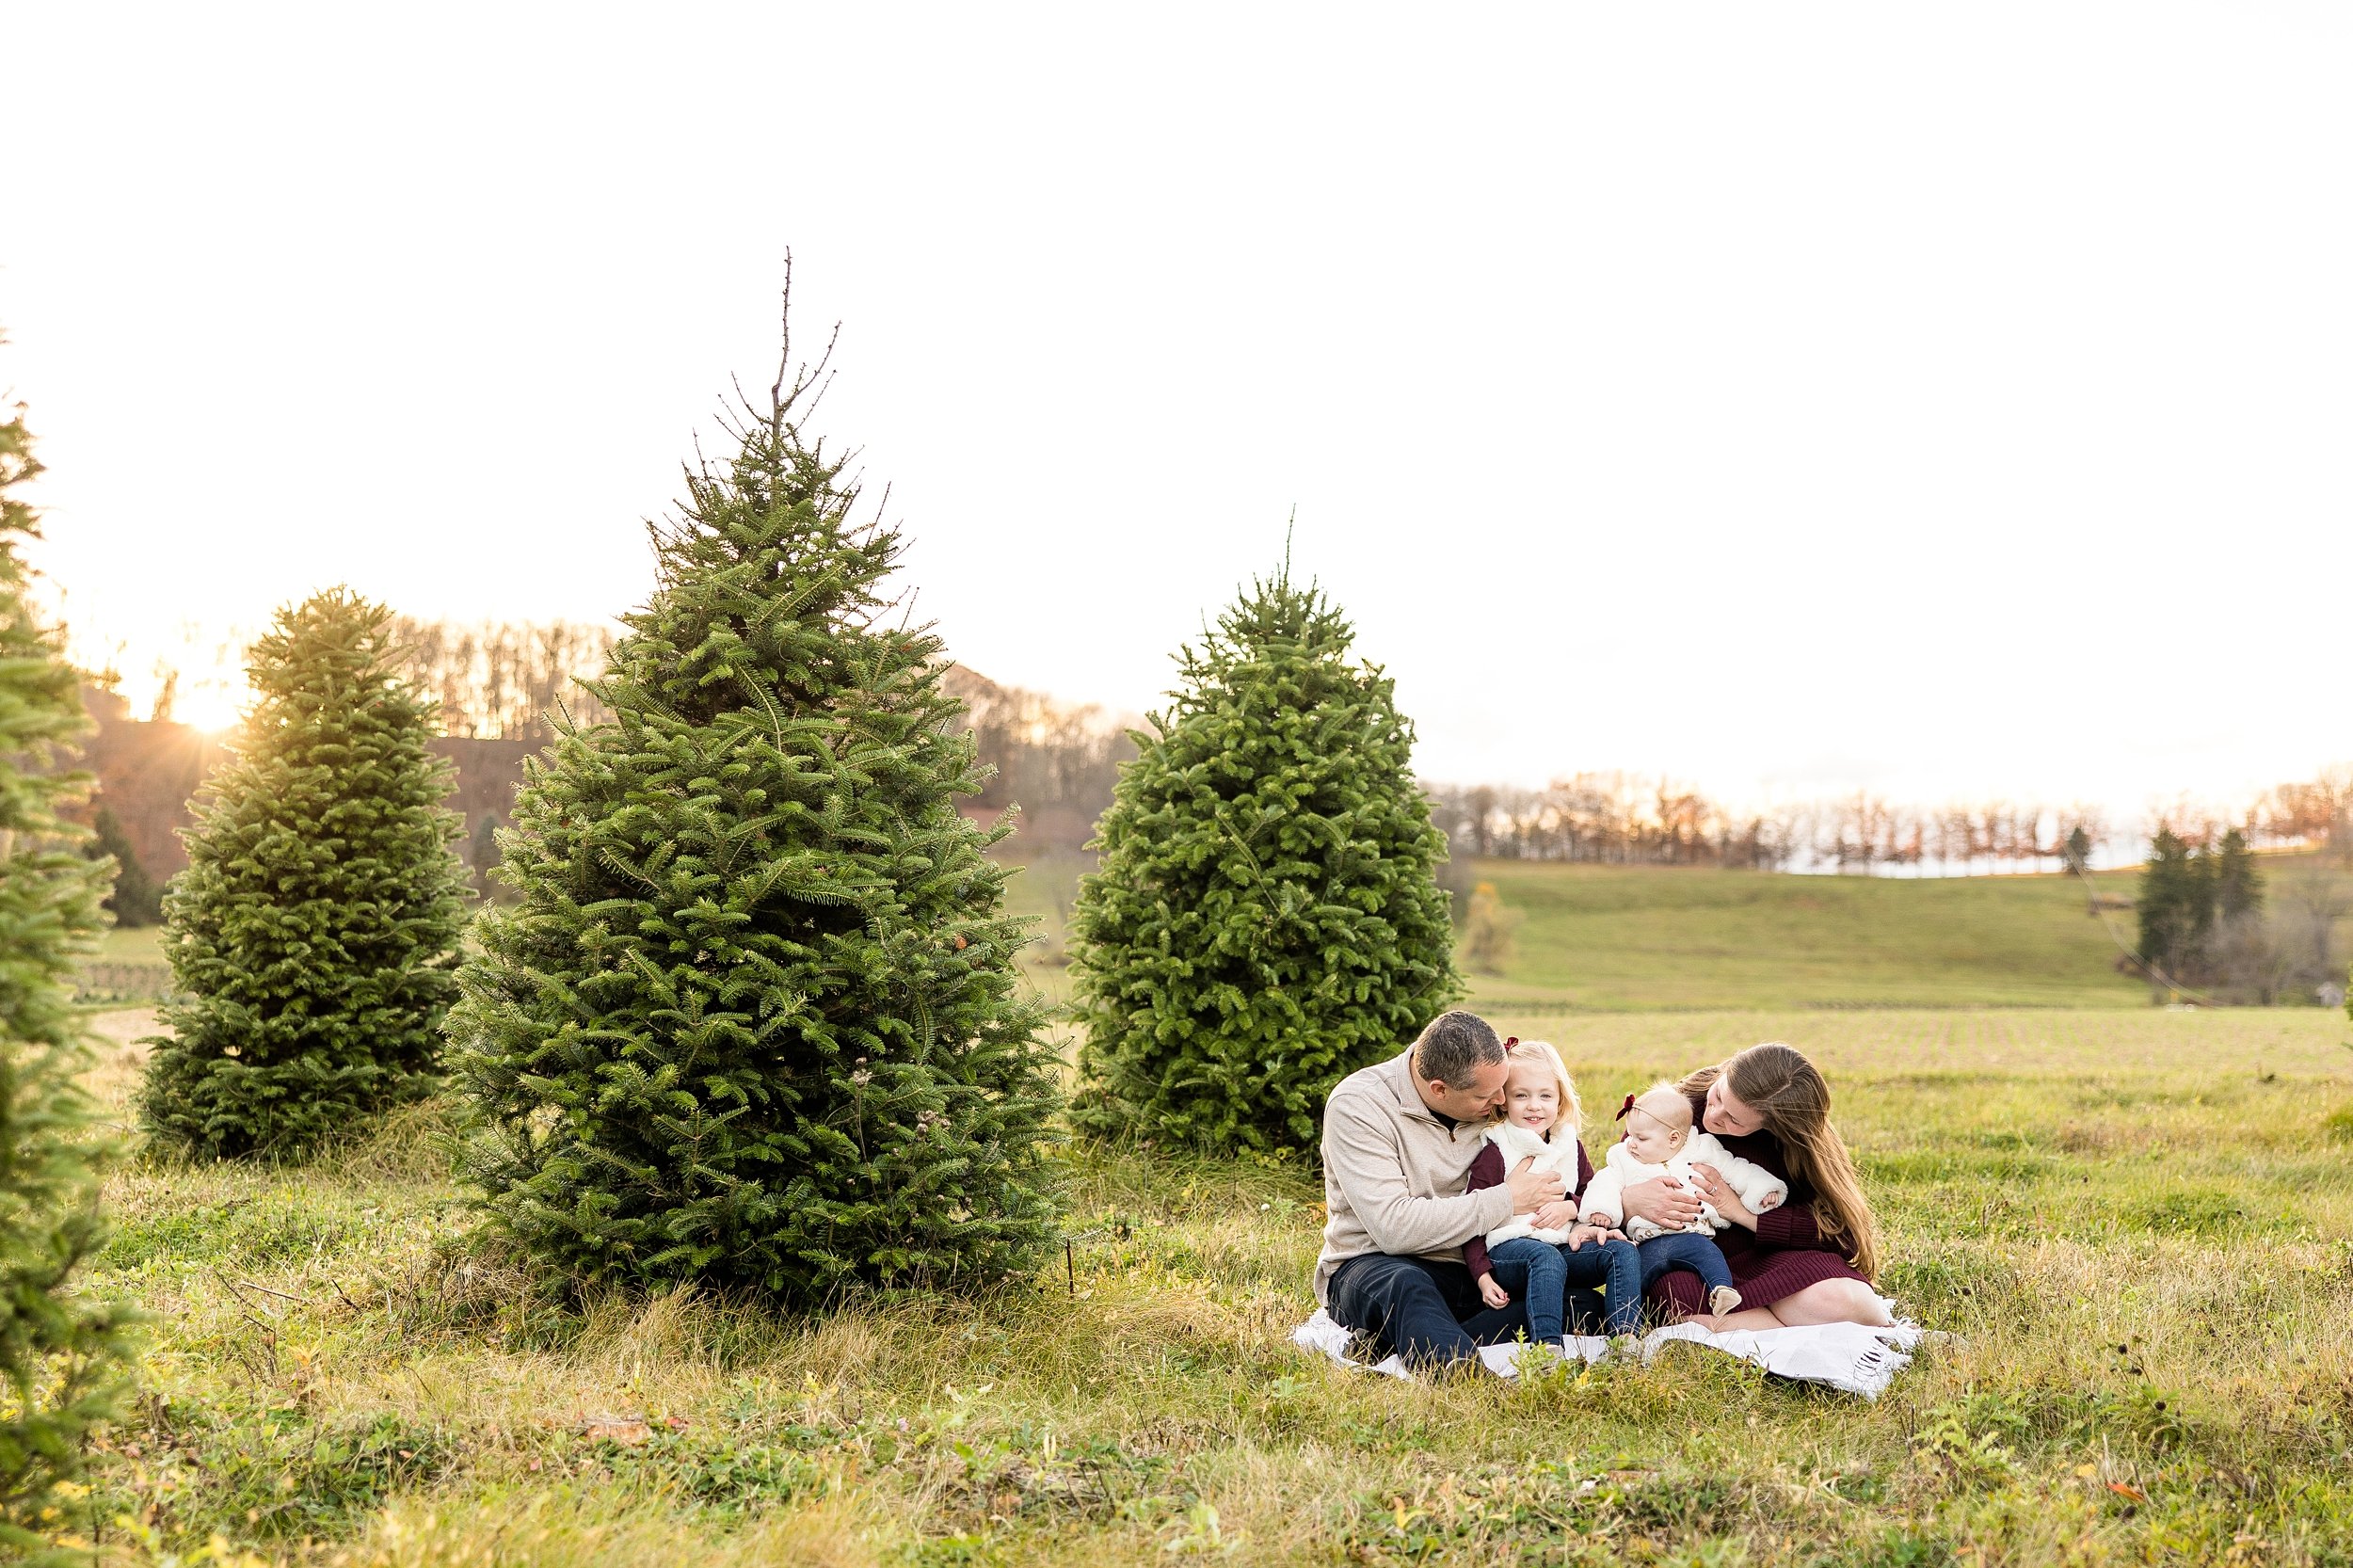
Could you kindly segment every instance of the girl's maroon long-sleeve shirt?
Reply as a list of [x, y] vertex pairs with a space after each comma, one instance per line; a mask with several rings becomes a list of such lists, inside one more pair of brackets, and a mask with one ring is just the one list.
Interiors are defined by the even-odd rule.
[[[1489, 1142], [1475, 1158], [1469, 1169], [1465, 1189], [1466, 1192], [1504, 1184], [1507, 1176], [1502, 1150], [1496, 1144]], [[1484, 1236], [1468, 1240], [1464, 1247], [1465, 1260], [1475, 1279], [1492, 1272], [1492, 1265]], [[1593, 1171], [1580, 1140], [1577, 1144], [1577, 1181], [1565, 1193], [1569, 1202], [1581, 1204], [1582, 1194], [1593, 1176]]]

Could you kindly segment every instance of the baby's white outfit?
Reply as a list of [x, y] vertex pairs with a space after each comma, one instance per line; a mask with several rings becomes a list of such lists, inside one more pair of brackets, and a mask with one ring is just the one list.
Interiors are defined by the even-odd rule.
[[[1532, 1129], [1507, 1122], [1489, 1128], [1486, 1139], [1502, 1152], [1507, 1178], [1524, 1160], [1534, 1157], [1534, 1171], [1559, 1172], [1563, 1177], [1565, 1194], [1574, 1194], [1578, 1176], [1577, 1140], [1571, 1136], [1550, 1143]], [[1509, 1240], [1525, 1237], [1558, 1245], [1568, 1240], [1568, 1228], [1537, 1228], [1532, 1214], [1513, 1215], [1508, 1223], [1488, 1233], [1485, 1239], [1490, 1247]]]
[[[1666, 1163], [1653, 1165], [1638, 1161], [1623, 1140], [1609, 1147], [1603, 1169], [1596, 1173], [1579, 1207], [1584, 1215], [1602, 1214], [1622, 1226], [1629, 1240], [1639, 1242], [1664, 1234], [1662, 1227], [1640, 1218], [1625, 1219], [1622, 1206], [1625, 1187], [1657, 1176], [1673, 1176], [1692, 1187], [1692, 1167], [1702, 1163], [1720, 1173], [1753, 1212], [1787, 1200], [1788, 1186], [1753, 1162], [1729, 1153], [1712, 1134], [1694, 1128], [1682, 1149]], [[1699, 1217], [1685, 1229], [1692, 1233], [1713, 1235], [1727, 1224], [1714, 1207], [1704, 1203]]]

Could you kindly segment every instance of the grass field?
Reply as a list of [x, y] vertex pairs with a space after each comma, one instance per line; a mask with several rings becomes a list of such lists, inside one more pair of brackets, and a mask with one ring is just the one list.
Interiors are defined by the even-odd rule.
[[[1591, 1105], [1758, 1038], [1789, 1037], [1826, 1066], [1889, 1233], [1887, 1286], [1924, 1323], [1952, 1331], [1875, 1405], [1777, 1382], [1700, 1350], [1506, 1385], [1403, 1386], [1313, 1361], [1290, 1347], [1318, 1240], [1320, 1189], [1296, 1168], [1160, 1161], [1067, 1146], [1074, 1259], [990, 1301], [871, 1301], [813, 1323], [694, 1297], [562, 1308], [462, 1241], [470, 1220], [423, 1114], [305, 1170], [135, 1165], [109, 1187], [119, 1226], [97, 1284], [138, 1297], [154, 1316], [140, 1402], [67, 1520], [112, 1562], [920, 1564], [1589, 1562], [1868, 1564], [2353, 1561], [2353, 1057], [2343, 1015], [2303, 1010], [2181, 1013], [2132, 1010], [1660, 1013], [1497, 1019], [1562, 1045]], [[98, 1081], [118, 1106], [136, 1071], [136, 1048], [114, 1047]], [[136, 1014], [102, 1019], [117, 1041], [141, 1032]]]
[[[2146, 985], [2113, 968], [2119, 950], [2073, 877], [2041, 875], [1933, 879], [1802, 876], [1696, 868], [1581, 866], [1487, 859], [1472, 863], [1476, 879], [1493, 882], [1519, 923], [1503, 974], [1474, 976], [1473, 1000], [1484, 1007], [1548, 1012], [1785, 1006], [2127, 1006], [2147, 1001]], [[1083, 860], [1067, 855], [1024, 867], [1010, 882], [1012, 906], [1040, 919], [1043, 940], [1027, 961], [1032, 981], [1058, 999], [1067, 987], [1061, 966], [1063, 924]], [[2102, 875], [2105, 895], [2129, 900], [2134, 872]], [[2127, 910], [2111, 916], [2130, 936], [2133, 918]]]
[[[1928, 879], [1808, 876], [1702, 869], [1578, 866], [1488, 860], [1475, 866], [1521, 920], [1503, 974], [1476, 977], [1479, 1002], [1492, 1007], [1559, 1005], [1603, 1010], [1842, 1005], [2110, 1007], [2146, 1001], [2146, 985], [2113, 968], [2120, 951], [2073, 876], [2041, 875]], [[2130, 897], [2131, 876], [2107, 877], [2116, 896]], [[2130, 936], [2132, 916], [2111, 915]]]

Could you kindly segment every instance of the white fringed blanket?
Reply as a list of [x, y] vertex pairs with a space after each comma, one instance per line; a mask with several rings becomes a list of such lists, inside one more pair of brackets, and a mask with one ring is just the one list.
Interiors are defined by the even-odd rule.
[[[1753, 1331], [1709, 1332], [1687, 1322], [1653, 1330], [1640, 1341], [1640, 1356], [1647, 1363], [1664, 1345], [1680, 1339], [1703, 1344], [1754, 1364], [1778, 1376], [1824, 1384], [1871, 1400], [1877, 1397], [1907, 1363], [1924, 1333], [1917, 1325], [1901, 1320], [1885, 1327], [1841, 1323]], [[1296, 1344], [1343, 1364], [1403, 1379], [1412, 1377], [1397, 1355], [1370, 1365], [1348, 1358], [1352, 1334], [1321, 1309], [1293, 1334]], [[1518, 1375], [1517, 1360], [1530, 1346], [1514, 1343], [1481, 1348], [1480, 1354], [1489, 1369], [1507, 1377]], [[1567, 1349], [1590, 1365], [1610, 1354], [1609, 1341], [1598, 1336], [1572, 1336]]]

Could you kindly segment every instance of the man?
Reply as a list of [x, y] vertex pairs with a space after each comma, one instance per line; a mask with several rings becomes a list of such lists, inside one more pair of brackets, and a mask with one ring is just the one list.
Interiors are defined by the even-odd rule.
[[1455, 1009], [1433, 1020], [1405, 1053], [1346, 1077], [1329, 1096], [1321, 1145], [1329, 1216], [1315, 1278], [1316, 1294], [1337, 1322], [1372, 1336], [1384, 1353], [1395, 1352], [1415, 1367], [1478, 1366], [1477, 1346], [1509, 1340], [1526, 1331], [1525, 1302], [1486, 1309], [1462, 1256], [1462, 1244], [1565, 1194], [1561, 1174], [1531, 1171], [1528, 1160], [1500, 1186], [1465, 1193], [1469, 1165], [1483, 1145], [1486, 1123], [1503, 1103], [1507, 1075], [1505, 1046], [1491, 1026], [1472, 1013]]

